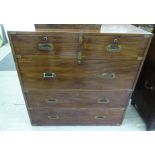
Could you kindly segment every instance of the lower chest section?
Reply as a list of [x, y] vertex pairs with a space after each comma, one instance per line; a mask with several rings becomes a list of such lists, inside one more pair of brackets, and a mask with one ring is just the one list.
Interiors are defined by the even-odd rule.
[[131, 95], [132, 90], [134, 81], [140, 65], [140, 61], [134, 60], [95, 60], [83, 59], [82, 63], [78, 64], [76, 59], [71, 59], [67, 58], [63, 59], [53, 59], [49, 56], [39, 57], [41, 56], [22, 56], [22, 58], [17, 60], [19, 66], [19, 70], [23, 86], [23, 90], [32, 124], [35, 125], [118, 125], [122, 122], [125, 110], [128, 104], [129, 99]]
[[71, 90], [63, 91], [36, 90], [35, 90], [31, 90], [25, 94], [28, 109], [31, 120], [32, 125], [121, 125], [127, 105], [130, 98], [131, 92], [129, 91], [89, 91], [85, 91], [81, 90], [81, 91], [76, 90], [72, 91]]

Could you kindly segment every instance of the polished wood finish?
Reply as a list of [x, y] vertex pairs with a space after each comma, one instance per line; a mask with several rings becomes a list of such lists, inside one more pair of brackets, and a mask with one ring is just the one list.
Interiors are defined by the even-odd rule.
[[36, 25], [36, 31], [29, 32], [23, 31], [19, 32], [15, 31], [8, 32], [14, 58], [26, 103], [32, 125], [120, 125], [123, 119], [131, 95], [133, 90], [141, 68], [146, 56], [148, 47], [152, 37], [153, 36], [149, 33], [130, 25], [58, 25], [44, 25]]
[[71, 108], [69, 107], [87, 108], [91, 107], [92, 108], [119, 108], [126, 107], [128, 103], [128, 97], [130, 96], [131, 92], [129, 91], [59, 91], [61, 90], [57, 91], [39, 90], [32, 90], [25, 93], [25, 94], [28, 101], [28, 105], [33, 109], [34, 108], [59, 108], [64, 107]]
[[[138, 56], [143, 56], [145, 48], [146, 48], [148, 41], [148, 39], [146, 38], [138, 37], [120, 36], [109, 36], [99, 35], [101, 36], [89, 35], [89, 34], [84, 36], [84, 45], [83, 50], [86, 52], [83, 52], [83, 55], [88, 59], [127, 59], [134, 59], [136, 60]], [[118, 39], [118, 44], [122, 47], [121, 51], [117, 52], [108, 52], [107, 49], [108, 45], [112, 43], [114, 39]]]
[[[128, 89], [132, 89], [133, 84], [135, 76], [139, 67], [140, 63], [139, 61], [112, 61], [106, 60], [108, 61], [98, 60], [83, 60], [82, 64], [78, 64], [76, 59], [53, 59], [49, 57], [36, 57], [33, 60], [33, 56], [22, 56], [22, 58], [18, 60], [20, 73], [23, 80], [23, 85], [25, 89], [29, 89], [34, 88], [39, 89], [43, 88], [44, 89], [56, 90], [63, 89], [81, 89], [104, 90], [109, 90]], [[43, 75], [44, 72], [52, 72], [56, 74], [56, 77], [52, 78], [44, 78]], [[104, 73], [114, 73], [116, 78], [112, 79], [105, 79], [103, 76]], [[123, 79], [126, 82], [122, 82]]]
[[[78, 35], [76, 34], [61, 34], [57, 33], [49, 36], [31, 35], [16, 35], [12, 37], [14, 46], [16, 53], [16, 54], [20, 54], [37, 55], [46, 55], [61, 56], [67, 56], [69, 55], [71, 57], [76, 56], [76, 54], [78, 46]], [[52, 51], [40, 51], [38, 48], [38, 44], [41, 43], [49, 43], [49, 42], [53, 44], [54, 47]]]
[[38, 125], [38, 121], [39, 123], [39, 125], [120, 125], [121, 123], [124, 111], [124, 109], [122, 108], [113, 109], [91, 108], [55, 108], [49, 109], [50, 108], [41, 110], [34, 109], [36, 110], [30, 110], [30, 115], [32, 119], [31, 121], [33, 125]]
[[[103, 34], [97, 35], [99, 34], [84, 34], [83, 37], [83, 42], [81, 54], [82, 54], [82, 58], [87, 59], [133, 59], [137, 60], [138, 55], [139, 56], [143, 57], [144, 51], [148, 43], [148, 38], [139, 37], [117, 36], [107, 36]], [[54, 57], [52, 58], [61, 58], [66, 57], [71, 58], [75, 58], [77, 57], [78, 45], [79, 45], [78, 38], [78, 34], [66, 33], [68, 34], [60, 33], [54, 33], [51, 35], [46, 36], [42, 35], [30, 35], [13, 35], [12, 37], [15, 50], [16, 54], [25, 55], [23, 54], [34, 55], [50, 55]], [[118, 38], [118, 44], [122, 46], [122, 50], [121, 51], [112, 53], [107, 51], [107, 49], [108, 45], [112, 43], [114, 39]], [[53, 45], [53, 50], [49, 51], [42, 51], [38, 50], [38, 44], [40, 43], [52, 43]]]

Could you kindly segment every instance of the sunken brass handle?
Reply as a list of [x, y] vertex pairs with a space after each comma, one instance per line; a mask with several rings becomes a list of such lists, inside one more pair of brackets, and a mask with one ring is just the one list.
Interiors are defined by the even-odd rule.
[[43, 75], [44, 78], [55, 78], [56, 76], [56, 74], [52, 72], [44, 72]]
[[98, 103], [105, 104], [109, 103], [110, 102], [109, 98], [104, 98], [106, 97], [98, 99]]
[[102, 76], [104, 79], [110, 79], [111, 80], [116, 78], [116, 77], [115, 73], [103, 73]]
[[112, 53], [116, 52], [120, 52], [122, 50], [122, 46], [118, 44], [118, 39], [114, 39], [112, 43], [107, 46], [107, 51]]
[[54, 49], [54, 47], [52, 43], [39, 43], [38, 45], [38, 49], [44, 51], [45, 50], [46, 51], [50, 51]]
[[59, 119], [59, 116], [57, 115], [50, 115], [49, 114], [48, 119], [52, 120], [55, 119]]
[[94, 119], [105, 119], [107, 117], [103, 115], [98, 115], [94, 117], [96, 118]]
[[48, 99], [47, 98], [46, 103], [50, 104], [54, 104], [57, 103], [57, 99]]
[[116, 52], [120, 52], [122, 48], [121, 45], [109, 44], [107, 47], [107, 51], [112, 53]]

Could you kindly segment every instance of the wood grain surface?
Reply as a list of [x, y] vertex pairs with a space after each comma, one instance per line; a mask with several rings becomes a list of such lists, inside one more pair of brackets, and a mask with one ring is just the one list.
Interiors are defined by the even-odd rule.
[[[27, 89], [35, 88], [38, 89], [57, 89], [55, 90], [64, 89], [90, 89], [94, 90], [125, 89], [132, 89], [133, 82], [136, 74], [138, 70], [140, 64], [139, 61], [111, 61], [87, 60], [83, 60], [82, 64], [77, 64], [77, 60], [71, 59], [63, 59], [65, 60], [59, 59], [50, 59], [50, 57], [45, 57], [45, 59], [42, 59], [42, 57], [35, 58], [26, 56], [26, 57], [22, 56], [24, 57], [18, 60], [20, 73], [23, 80], [24, 88]], [[43, 77], [43, 73], [47, 72], [55, 73], [56, 77], [47, 79]], [[105, 79], [102, 75], [105, 73], [114, 73], [116, 78], [112, 79]]]
[[[143, 56], [145, 48], [146, 48], [148, 42], [148, 38], [141, 37], [123, 36], [106, 36], [102, 34], [101, 35], [89, 34], [84, 34], [83, 36], [82, 53], [82, 57], [86, 59], [137, 59], [138, 56]], [[22, 54], [31, 55], [50, 55], [54, 57], [52, 58], [62, 58], [60, 57], [76, 58], [77, 56], [78, 47], [79, 43], [78, 40], [78, 36], [79, 35], [70, 33], [68, 34], [53, 33], [53, 34], [48, 36], [48, 35], [42, 36], [44, 35], [13, 35], [12, 37], [15, 50], [16, 55], [17, 54], [24, 55]], [[118, 39], [118, 44], [122, 47], [121, 51], [117, 52], [109, 52], [108, 53], [107, 48], [109, 44], [113, 43], [114, 39]], [[48, 50], [42, 51], [38, 50], [38, 44], [41, 43], [51, 43], [54, 48], [50, 51], [46, 51]], [[47, 40], [45, 39], [47, 36]]]
[[[87, 25], [78, 24], [80, 25], [63, 25], [55, 24], [53, 25], [46, 24], [42, 25], [36, 25], [36, 31], [29, 32], [23, 31], [12, 31], [8, 32], [9, 38], [20, 81], [26, 104], [32, 125], [120, 125], [123, 119], [131, 95], [134, 88], [143, 63], [152, 37], [152, 34], [139, 29], [131, 25]], [[119, 46], [119, 50], [114, 50], [118, 48]]]
[[81, 108], [88, 108], [86, 107], [95, 108], [95, 107], [102, 108], [120, 108], [124, 107], [125, 108], [127, 106], [129, 97], [130, 97], [131, 92], [129, 91], [70, 91], [56, 91], [38, 90], [34, 90], [32, 91], [27, 91], [29, 92], [25, 94], [28, 101], [28, 103], [29, 107], [34, 109], [49, 108], [53, 108], [58, 107], [56, 108], [67, 107], [71, 107], [76, 108], [74, 107]]
[[32, 125], [120, 125], [121, 123], [124, 111], [124, 109], [122, 108], [111, 109], [111, 108], [106, 109], [100, 108], [53, 108], [51, 109], [47, 108], [49, 109], [37, 110], [30, 110], [31, 121]]

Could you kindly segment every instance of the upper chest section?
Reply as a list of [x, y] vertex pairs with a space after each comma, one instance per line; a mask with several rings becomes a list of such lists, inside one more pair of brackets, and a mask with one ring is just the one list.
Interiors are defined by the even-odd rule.
[[102, 33], [98, 34], [94, 33], [64, 33], [60, 32], [46, 33], [46, 34], [42, 32], [38, 33], [27, 33], [21, 34], [23, 33], [12, 34], [10, 35], [12, 42], [15, 54], [26, 55], [49, 55], [54, 57], [52, 58], [76, 58], [80, 56], [81, 58], [86, 59], [137, 59], [137, 57], [142, 56], [143, 56], [149, 40], [149, 35], [134, 35], [110, 34], [110, 35]]

